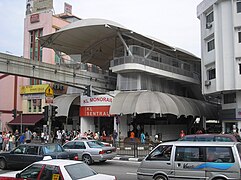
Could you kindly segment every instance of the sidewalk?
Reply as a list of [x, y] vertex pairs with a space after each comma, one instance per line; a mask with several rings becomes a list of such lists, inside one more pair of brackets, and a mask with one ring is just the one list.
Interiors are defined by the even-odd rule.
[[125, 156], [118, 155], [114, 158], [112, 159], [114, 160], [129, 161], [137, 162], [141, 162], [144, 158], [145, 157], [133, 158], [135, 157]]

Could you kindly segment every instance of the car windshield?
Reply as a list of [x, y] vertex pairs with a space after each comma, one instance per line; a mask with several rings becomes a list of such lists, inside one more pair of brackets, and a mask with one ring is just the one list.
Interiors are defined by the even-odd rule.
[[76, 163], [78, 164], [66, 165], [65, 168], [66, 170], [70, 176], [72, 180], [75, 180], [91, 176], [98, 174], [85, 164], [83, 163]]
[[90, 148], [100, 148], [104, 146], [104, 144], [98, 141], [91, 141], [87, 142], [87, 143]]
[[51, 145], [47, 145], [43, 146], [43, 150], [44, 154], [46, 154], [54, 152], [62, 152], [65, 150], [58, 144], [49, 144]]
[[237, 146], [236, 144], [237, 148], [240, 160], [241, 160], [241, 144], [237, 144]]

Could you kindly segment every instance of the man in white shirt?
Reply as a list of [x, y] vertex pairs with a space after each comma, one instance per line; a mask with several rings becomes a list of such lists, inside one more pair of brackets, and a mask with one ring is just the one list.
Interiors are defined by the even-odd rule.
[[27, 128], [26, 127], [25, 136], [25, 142], [27, 143], [31, 143], [32, 137], [32, 132]]
[[57, 143], [61, 144], [61, 142], [62, 134], [60, 130], [57, 130], [56, 134], [57, 136]]

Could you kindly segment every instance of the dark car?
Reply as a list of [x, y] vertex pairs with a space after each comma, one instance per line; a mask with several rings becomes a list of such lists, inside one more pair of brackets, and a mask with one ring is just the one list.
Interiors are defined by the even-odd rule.
[[0, 169], [14, 168], [15, 169], [22, 169], [31, 164], [34, 162], [42, 160], [46, 156], [51, 156], [52, 159], [65, 159], [78, 160], [78, 156], [76, 153], [70, 152], [65, 151], [61, 145], [52, 143], [54, 144], [22, 144], [17, 147], [11, 151], [8, 152], [4, 152], [0, 153]]
[[223, 142], [241, 142], [239, 135], [229, 134], [194, 134], [190, 135], [187, 135], [182, 138], [179, 139], [179, 141], [206, 141], [204, 142], [208, 141]]

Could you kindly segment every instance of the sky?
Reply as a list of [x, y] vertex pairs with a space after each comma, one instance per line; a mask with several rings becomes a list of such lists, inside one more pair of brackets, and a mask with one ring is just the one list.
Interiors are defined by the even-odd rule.
[[[197, 7], [203, 0], [121, 0], [54, 0], [54, 14], [64, 13], [64, 2], [72, 5], [72, 14], [84, 19], [91, 18], [100, 18], [114, 21], [140, 34], [150, 36], [161, 40], [172, 46], [184, 49], [201, 58], [200, 26], [200, 22], [196, 14]], [[0, 52], [7, 53], [19, 56], [23, 56], [23, 37], [26, 0], [0, 0], [0, 21], [1, 25], [0, 32]]]

